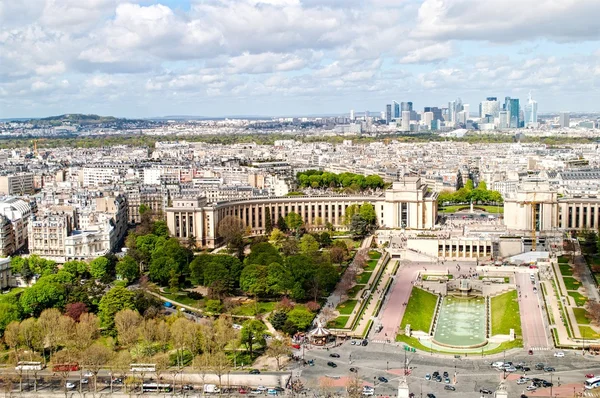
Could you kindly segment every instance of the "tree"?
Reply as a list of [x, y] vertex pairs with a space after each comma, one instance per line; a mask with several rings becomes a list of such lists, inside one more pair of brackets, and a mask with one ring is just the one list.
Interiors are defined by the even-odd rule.
[[457, 172], [456, 181], [456, 188], [455, 186], [456, 191], [457, 191], [462, 188], [463, 188], [463, 180], [461, 170], [460, 172], [460, 168]]
[[135, 309], [134, 303], [135, 293], [132, 292], [123, 287], [117, 286], [108, 291], [105, 296], [101, 299], [99, 306], [99, 315], [102, 326], [109, 330], [114, 329], [114, 317], [116, 313], [123, 309]]
[[266, 266], [252, 264], [245, 267], [242, 272], [240, 278], [240, 288], [248, 294], [255, 296], [261, 296], [266, 294], [267, 290], [267, 276], [268, 274]]
[[275, 311], [271, 316], [270, 321], [271, 325], [277, 330], [282, 330], [283, 327], [288, 318], [286, 312], [282, 311]]
[[100, 322], [98, 318], [95, 314], [86, 313], [81, 315], [80, 320], [75, 325], [72, 341], [72, 344], [80, 354], [83, 350], [91, 345], [93, 341], [97, 338], [99, 334]]
[[351, 221], [350, 226], [350, 230], [353, 235], [357, 237], [363, 237], [367, 235], [369, 231], [369, 224], [358, 214], [354, 214]]
[[65, 304], [66, 290], [65, 285], [55, 278], [57, 275], [49, 275], [41, 278], [32, 286], [26, 289], [22, 294], [20, 298], [20, 303], [24, 313], [29, 315], [36, 316], [40, 314], [45, 308], [63, 308]]
[[250, 353], [250, 357], [252, 357], [254, 353], [253, 347], [257, 344], [263, 346], [266, 344], [264, 336], [267, 330], [266, 325], [262, 322], [256, 319], [252, 319], [243, 323], [241, 333], [241, 342], [246, 345]]
[[266, 355], [275, 359], [277, 364], [277, 371], [281, 370], [281, 359], [284, 358], [289, 357], [292, 353], [290, 345], [288, 340], [282, 340], [274, 339], [270, 345], [269, 345], [267, 350]]
[[281, 249], [284, 255], [289, 257], [290, 256], [298, 254], [299, 250], [299, 247], [297, 239], [291, 238], [284, 240], [281, 246]]
[[89, 266], [90, 274], [96, 279], [101, 279], [105, 277], [110, 272], [109, 268], [110, 264], [109, 260], [105, 257], [98, 257], [90, 262]]
[[477, 189], [481, 189], [483, 191], [487, 191], [487, 183], [486, 185], [485, 181], [481, 180], [478, 184]]
[[65, 315], [71, 317], [74, 321], [78, 322], [82, 314], [89, 312], [87, 307], [84, 303], [80, 302], [77, 302], [73, 303], [68, 303], [65, 309]]
[[311, 325], [315, 315], [304, 306], [297, 306], [287, 314], [288, 316], [288, 322], [290, 322], [300, 330], [305, 330]]
[[20, 318], [20, 312], [19, 308], [17, 304], [0, 302], [0, 335], [3, 333], [7, 326], [9, 324], [14, 321], [18, 321]]
[[343, 223], [345, 224], [343, 225], [350, 225], [353, 217], [354, 217], [354, 215], [358, 214], [360, 210], [360, 208], [358, 204], [355, 204], [348, 206], [345, 211]]
[[469, 191], [474, 189], [474, 184], [472, 180], [471, 179], [467, 179], [467, 181], [465, 187]]
[[331, 246], [332, 242], [331, 236], [329, 232], [322, 232], [320, 235], [320, 242], [323, 247], [327, 247]]
[[19, 330], [19, 335], [20, 345], [28, 349], [31, 353], [35, 353], [39, 347], [41, 352], [41, 346], [43, 346], [43, 340], [39, 326], [36, 318], [29, 318], [21, 322]]
[[152, 233], [157, 236], [160, 237], [169, 237], [169, 230], [166, 221], [161, 220], [159, 221], [155, 221], [152, 226]]
[[283, 232], [287, 232], [289, 228], [287, 222], [286, 224], [286, 220], [281, 216], [279, 216], [277, 222], [277, 227], [279, 230]]
[[130, 256], [127, 255], [120, 260], [119, 260], [116, 266], [116, 270], [117, 276], [128, 281], [129, 283], [133, 281], [139, 277], [139, 267], [136, 261]]
[[43, 311], [38, 319], [38, 325], [43, 343], [42, 355], [45, 359], [44, 351], [47, 346], [50, 351], [50, 355], [52, 355], [58, 346], [60, 336], [58, 328], [61, 316], [62, 316], [58, 309], [53, 308], [51, 309], [47, 309]]
[[280, 263], [284, 262], [278, 250], [271, 244], [267, 242], [262, 242], [255, 244], [251, 247], [251, 253], [246, 257], [245, 262], [247, 264], [267, 265], [275, 262]]
[[337, 246], [333, 246], [329, 251], [330, 257], [332, 262], [337, 264], [341, 264], [344, 260], [345, 256], [344, 250], [341, 247]]
[[141, 317], [137, 311], [125, 308], [115, 314], [115, 319], [114, 319], [118, 340], [121, 346], [126, 348], [130, 347], [137, 342], [139, 337], [138, 328], [142, 320]]
[[234, 216], [226, 216], [219, 222], [217, 230], [219, 236], [223, 238], [224, 242], [229, 248], [231, 250], [239, 250], [243, 245], [243, 238], [245, 231], [246, 227], [244, 223], [241, 218]]
[[279, 243], [285, 239], [285, 234], [278, 228], [274, 228], [271, 233], [269, 239], [272, 242], [276, 245], [281, 244]]
[[97, 393], [97, 376], [99, 372], [104, 366], [110, 362], [113, 357], [113, 353], [108, 347], [98, 342], [96, 342], [86, 348], [83, 354], [83, 364], [93, 375], [93, 381], [94, 393]]
[[69, 261], [63, 264], [62, 270], [66, 271], [70, 273], [79, 277], [81, 277], [85, 276], [88, 272], [88, 264], [82, 261], [79, 261], [75, 260], [73, 261]]
[[360, 216], [367, 224], [371, 225], [375, 225], [377, 221], [377, 217], [375, 211], [375, 210], [372, 204], [365, 202], [360, 207], [359, 212]]
[[270, 234], [272, 232], [273, 228], [271, 217], [270, 209], [267, 207], [265, 211], [265, 232], [266, 234]]
[[313, 255], [318, 252], [319, 248], [319, 244], [313, 236], [309, 234], [305, 234], [300, 240], [299, 247], [302, 254], [307, 255]]
[[285, 267], [278, 263], [271, 263], [267, 268], [266, 285], [267, 285], [266, 289], [268, 294], [276, 295], [287, 294], [292, 286], [292, 277], [289, 271]]
[[303, 221], [300, 215], [294, 212], [289, 212], [285, 218], [285, 220], [287, 227], [293, 230], [297, 233], [299, 230], [303, 225]]

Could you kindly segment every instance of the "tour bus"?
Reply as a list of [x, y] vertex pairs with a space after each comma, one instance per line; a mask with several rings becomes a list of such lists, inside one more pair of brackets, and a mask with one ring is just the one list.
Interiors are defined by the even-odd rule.
[[39, 371], [43, 369], [43, 364], [40, 362], [34, 362], [20, 361], [15, 368], [15, 370], [20, 371]]
[[596, 377], [594, 377], [586, 380], [584, 384], [586, 390], [587, 389], [592, 389], [600, 387], [600, 376]]
[[131, 364], [130, 366], [130, 370], [131, 372], [144, 373], [148, 373], [155, 372], [156, 366], [155, 368], [155, 364], [145, 364], [139, 363], [141, 364]]
[[142, 391], [145, 392], [171, 392], [172, 388], [170, 384], [145, 383], [142, 386]]

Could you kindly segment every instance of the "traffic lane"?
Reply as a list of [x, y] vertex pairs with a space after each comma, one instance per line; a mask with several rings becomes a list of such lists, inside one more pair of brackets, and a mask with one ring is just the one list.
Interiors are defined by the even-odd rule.
[[[541, 295], [539, 284], [536, 276], [535, 285], [531, 283], [530, 273], [517, 273], [516, 277], [518, 288], [520, 295], [519, 301], [520, 307], [520, 314], [524, 344], [526, 348], [544, 347], [548, 347], [547, 329], [543, 319], [542, 309], [540, 307], [540, 300], [538, 295]], [[534, 285], [539, 290], [535, 294], [533, 289]]]

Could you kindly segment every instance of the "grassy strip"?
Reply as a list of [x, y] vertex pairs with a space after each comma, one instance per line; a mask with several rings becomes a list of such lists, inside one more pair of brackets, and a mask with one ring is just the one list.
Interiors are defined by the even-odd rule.
[[383, 303], [384, 299], [387, 295], [391, 285], [392, 280], [393, 279], [389, 278], [384, 289], [384, 292], [380, 299], [376, 308], [374, 312], [373, 311], [373, 316], [378, 316], [380, 310]]
[[333, 320], [329, 322], [328, 322], [327, 326], [330, 328], [339, 329], [344, 329], [350, 317], [348, 316], [339, 316]]
[[572, 277], [573, 275], [573, 271], [571, 267], [567, 264], [559, 264], [559, 268], [561, 273], [563, 277]]
[[336, 309], [340, 314], [341, 315], [351, 315], [359, 301], [356, 300], [349, 300], [345, 302], [338, 305]]
[[356, 298], [358, 294], [366, 285], [364, 284], [357, 284], [347, 291], [348, 297], [355, 298]]
[[587, 326], [579, 326], [580, 334], [581, 332], [582, 337], [585, 336], [585, 339], [596, 339], [600, 338], [600, 334], [594, 331], [591, 327]]
[[573, 310], [576, 320], [578, 324], [589, 325], [591, 321], [590, 320], [586, 315], [587, 315], [587, 311], [583, 308], [573, 308]]
[[370, 259], [377, 260], [381, 257], [381, 253], [373, 250], [374, 251], [369, 251], [368, 256], [369, 254]]
[[554, 328], [553, 330], [552, 328], [552, 332], [554, 343], [554, 344], [556, 347], [560, 346], [559, 336], [556, 328]]
[[357, 276], [357, 283], [360, 284], [367, 284], [371, 277], [372, 273], [373, 272], [368, 272], [366, 271]]
[[563, 296], [562, 290], [559, 283], [556, 283], [554, 282], [559, 280], [559, 279], [558, 275], [554, 266], [552, 266], [552, 268], [555, 278], [553, 281], [553, 283], [558, 294], [559, 299], [562, 295]]
[[[569, 319], [565, 310], [560, 296], [558, 296], [557, 299], [559, 306], [560, 314], [561, 312], [562, 321], [567, 330], [569, 338], [573, 338], [573, 333]], [[554, 280], [552, 281], [555, 292], [558, 290], [555, 282]]]
[[521, 327], [518, 298], [517, 290], [513, 290], [491, 298], [492, 328], [492, 335], [501, 334], [508, 335], [511, 328], [514, 329], [516, 335], [520, 336], [522, 332]]
[[395, 275], [397, 272], [399, 268], [400, 264], [401, 263], [397, 260], [396, 259], [396, 263], [392, 271], [391, 275]]
[[577, 291], [581, 285], [581, 283], [576, 279], [572, 277], [563, 277], [563, 280], [565, 284], [567, 290], [573, 291]]
[[372, 327], [373, 323], [373, 320], [369, 320], [369, 321], [365, 330], [363, 333], [362, 337], [365, 338], [367, 337], [369, 332]]
[[181, 304], [194, 307], [196, 308], [200, 308], [199, 304], [199, 300], [192, 299], [187, 296], [187, 294], [177, 294], [161, 292], [157, 292], [162, 296], [168, 298], [172, 304], [176, 305]]
[[[402, 342], [410, 346], [422, 351], [427, 352], [456, 355], [461, 354], [459, 351], [448, 351], [438, 350], [432, 349], [422, 344], [418, 339], [413, 337], [409, 337], [403, 334], [396, 335], [396, 342]], [[491, 355], [495, 354], [500, 353], [506, 350], [523, 347], [523, 343], [522, 339], [516, 339], [512, 341], [502, 343], [497, 347], [493, 349], [485, 351], [484, 349], [483, 354], [486, 355]], [[470, 355], [480, 355], [479, 353], [471, 352]]]
[[568, 264], [569, 260], [569, 258], [565, 256], [559, 256], [558, 259], [558, 263], [560, 264], [564, 263]]
[[428, 333], [432, 322], [438, 297], [434, 294], [416, 287], [413, 287], [401, 324], [401, 329], [404, 330], [406, 325], [410, 324], [412, 330], [420, 330]]
[[587, 300], [587, 297], [586, 297], [581, 294], [577, 292], [571, 291], [570, 292], [569, 290], [568, 295], [574, 298], [577, 306], [582, 307], [586, 304]]
[[258, 314], [265, 314], [273, 311], [277, 303], [272, 301], [270, 302], [258, 302], [245, 304], [241, 306], [233, 308], [231, 311], [231, 315], [246, 316], [254, 316]]
[[[479, 205], [474, 205], [474, 212], [481, 212], [496, 213], [503, 214], [504, 210], [503, 206]], [[439, 213], [454, 213], [461, 210], [470, 210], [470, 205], [450, 205], [452, 206], [439, 207], [438, 210]]]
[[424, 280], [428, 280], [431, 278], [432, 280], [436, 280], [436, 278], [440, 278], [445, 277], [449, 280], [451, 280], [453, 279], [453, 275], [449, 274], [447, 275], [423, 275], [422, 278]]

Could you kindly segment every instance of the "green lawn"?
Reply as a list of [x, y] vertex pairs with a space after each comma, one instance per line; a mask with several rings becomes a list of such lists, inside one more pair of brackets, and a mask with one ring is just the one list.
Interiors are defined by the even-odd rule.
[[336, 329], [340, 329], [345, 328], [345, 326], [349, 319], [349, 316], [340, 316], [335, 319], [329, 322], [328, 321], [327, 327]]
[[561, 264], [563, 263], [559, 264], [560, 271], [563, 276], [565, 276], [569, 277], [573, 275], [573, 271], [571, 267], [567, 264]]
[[591, 327], [587, 326], [579, 326], [579, 328], [581, 335], [587, 339], [596, 339], [600, 338], [600, 334], [594, 331]]
[[595, 277], [597, 283], [600, 285], [600, 273], [594, 273], [594, 277]]
[[567, 290], [574, 290], [574, 291], [578, 290], [581, 285], [581, 283], [576, 279], [572, 277], [563, 277], [564, 282]]
[[568, 263], [569, 262], [569, 258], [565, 256], [559, 256], [558, 259], [558, 263], [560, 264], [564, 263]]
[[583, 308], [573, 308], [573, 311], [576, 318], [578, 324], [582, 324], [586, 325], [590, 324], [590, 319], [586, 317], [587, 311]]
[[[481, 212], [481, 211], [490, 213], [494, 214], [495, 213], [503, 214], [504, 210], [503, 206], [474, 205], [474, 212]], [[438, 207], [438, 212], [443, 213], [454, 213], [461, 210], [469, 210], [471, 206], [467, 205], [451, 205], [453, 206]]]
[[569, 290], [568, 295], [574, 298], [576, 302], [576, 305], [580, 307], [583, 307], [587, 301], [587, 298], [578, 292], [570, 291]]
[[255, 302], [246, 304], [236, 307], [231, 310], [231, 314], [235, 315], [246, 316], [254, 316], [258, 314], [264, 314], [273, 311], [277, 303], [275, 302]]
[[368, 254], [370, 258], [374, 260], [378, 260], [381, 256], [381, 253], [377, 251], [370, 251]]
[[370, 278], [371, 278], [372, 272], [364, 272], [357, 276], [357, 283], [360, 284], [367, 284]]
[[[410, 346], [422, 351], [426, 352], [430, 352], [446, 354], [459, 355], [464, 355], [459, 352], [453, 351], [452, 352], [446, 351], [431, 350], [430, 348], [421, 344], [417, 338], [411, 337], [402, 334], [396, 335], [396, 341], [405, 343]], [[497, 347], [491, 350], [484, 350], [484, 355], [490, 355], [494, 354], [501, 353], [506, 350], [523, 347], [523, 339], [518, 338], [513, 341], [506, 342], [502, 343]], [[470, 355], [482, 355], [479, 353], [473, 353]]]
[[367, 285], [363, 284], [358, 284], [349, 289], [348, 292], [348, 297], [354, 298], [358, 295], [359, 291], [365, 287]]
[[514, 329], [517, 336], [521, 336], [521, 328], [518, 299], [516, 289], [492, 298], [491, 301], [492, 327], [492, 334], [502, 334], [506, 335], [509, 334], [511, 328]]
[[436, 280], [436, 278], [443, 277], [445, 276], [449, 280], [453, 279], [453, 275], [450, 274], [446, 275], [422, 275], [422, 279], [425, 280], [430, 280], [431, 277], [431, 280]]
[[367, 265], [364, 269], [364, 270], [369, 271], [373, 271], [375, 268], [377, 264], [378, 260], [372, 259], [367, 262]]
[[429, 332], [438, 297], [436, 295], [416, 287], [413, 287], [401, 324], [401, 328], [403, 331], [407, 324], [410, 324], [412, 330], [420, 330], [425, 332]]
[[358, 303], [358, 300], [349, 300], [345, 302], [338, 305], [336, 309], [342, 315], [348, 315], [352, 314], [353, 311]]
[[195, 300], [188, 297], [186, 293], [172, 293], [160, 292], [161, 295], [169, 299], [169, 300], [174, 302], [173, 304], [177, 305], [177, 303], [179, 303], [190, 306], [194, 307], [199, 308], [199, 300]]

